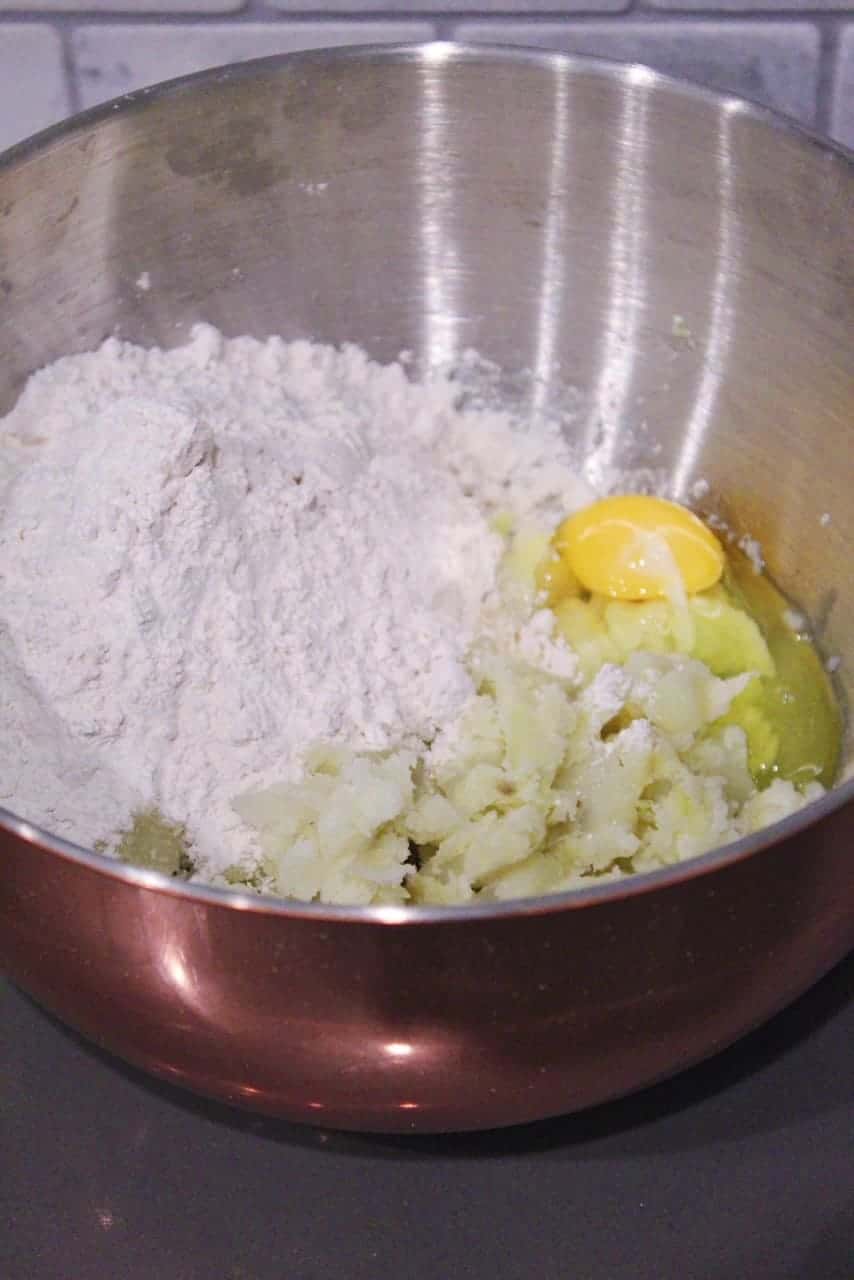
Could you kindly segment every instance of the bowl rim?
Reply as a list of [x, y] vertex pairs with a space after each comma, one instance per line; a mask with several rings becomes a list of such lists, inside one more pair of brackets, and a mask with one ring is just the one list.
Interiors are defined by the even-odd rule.
[[[128, 864], [60, 837], [0, 806], [0, 829], [28, 844], [118, 882], [207, 906], [277, 917], [367, 925], [410, 925], [447, 924], [547, 915], [626, 900], [685, 883], [734, 865], [792, 839], [854, 801], [854, 777], [849, 777], [794, 814], [755, 833], [669, 867], [635, 874], [624, 879], [536, 897], [454, 906], [343, 906], [294, 900], [235, 889], [183, 881], [153, 870]], [[189, 92], [204, 85], [251, 78], [282, 68], [369, 60], [420, 64], [489, 61], [595, 76], [624, 83], [637, 83], [751, 118], [762, 125], [838, 158], [854, 177], [854, 151], [784, 114], [747, 98], [712, 89], [648, 68], [644, 64], [511, 44], [440, 41], [367, 44], [301, 50], [214, 67], [135, 90], [78, 113], [27, 138], [0, 153], [0, 172], [32, 161], [45, 151], [86, 129], [142, 111], [168, 97]]]
[[457, 41], [438, 39], [318, 47], [269, 55], [211, 67], [129, 91], [73, 114], [0, 151], [0, 170], [34, 158], [45, 149], [70, 137], [82, 129], [143, 110], [163, 99], [186, 92], [207, 83], [222, 83], [251, 78], [282, 67], [369, 60], [421, 64], [482, 61], [537, 66], [543, 69], [597, 75], [604, 79], [640, 84], [651, 89], [662, 89], [691, 100], [707, 103], [729, 113], [744, 115], [777, 132], [791, 135], [841, 160], [854, 171], [854, 149], [781, 110], [769, 107], [750, 97], [707, 87], [689, 79], [656, 70], [637, 60], [623, 60], [512, 43]]
[[235, 888], [184, 881], [155, 870], [126, 863], [115, 857], [98, 853], [55, 835], [0, 806], [0, 830], [28, 844], [125, 885], [149, 890], [197, 904], [270, 916], [342, 923], [384, 925], [455, 923], [558, 914], [564, 911], [612, 904], [681, 885], [736, 865], [764, 851], [769, 853], [854, 802], [854, 779], [848, 779], [793, 814], [758, 831], [671, 866], [631, 875], [619, 880], [532, 897], [496, 902], [478, 902], [461, 905], [341, 905], [302, 901]]

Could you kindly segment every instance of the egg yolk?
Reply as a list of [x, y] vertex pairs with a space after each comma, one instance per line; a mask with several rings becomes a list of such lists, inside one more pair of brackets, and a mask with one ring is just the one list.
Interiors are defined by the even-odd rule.
[[534, 576], [537, 589], [544, 597], [549, 607], [553, 607], [561, 601], [571, 596], [577, 596], [580, 590], [578, 582], [565, 557], [553, 549], [546, 558], [537, 565]]
[[644, 495], [623, 495], [603, 499], [569, 517], [558, 530], [554, 543], [576, 578], [589, 591], [616, 599], [635, 601], [676, 597], [684, 593], [693, 594], [710, 588], [721, 578], [726, 557], [718, 538], [691, 512], [677, 503]]

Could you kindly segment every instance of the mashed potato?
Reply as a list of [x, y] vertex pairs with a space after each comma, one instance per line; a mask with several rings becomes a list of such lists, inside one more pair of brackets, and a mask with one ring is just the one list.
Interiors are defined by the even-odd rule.
[[[772, 662], [758, 629], [746, 614], [700, 603], [700, 614], [676, 627], [664, 608], [640, 613], [614, 606], [602, 617], [576, 603], [551, 617], [572, 648], [541, 642], [534, 571], [543, 545], [520, 537], [507, 552], [501, 597], [502, 628], [496, 613], [470, 660], [477, 693], [459, 718], [422, 749], [370, 754], [321, 745], [308, 754], [303, 780], [237, 798], [238, 814], [256, 829], [263, 854], [262, 886], [285, 897], [341, 904], [462, 904], [552, 893], [672, 865], [756, 830], [800, 808], [824, 790], [815, 781], [800, 790], [780, 777], [759, 791], [751, 774], [748, 735], [729, 715], [733, 703]], [[730, 674], [730, 645], [719, 645], [722, 629], [736, 638], [753, 669]], [[252, 870], [234, 868], [228, 882], [251, 878]]]

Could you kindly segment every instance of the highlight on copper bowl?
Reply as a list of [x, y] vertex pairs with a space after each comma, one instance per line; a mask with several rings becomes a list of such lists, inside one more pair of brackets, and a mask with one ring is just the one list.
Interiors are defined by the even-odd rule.
[[0, 963], [15, 983], [83, 1034], [155, 1075], [229, 1103], [325, 1126], [424, 1133], [512, 1124], [588, 1107], [670, 1075], [728, 1045], [808, 988], [854, 945], [851, 745], [845, 722], [851, 692], [854, 349], [854, 166], [850, 155], [763, 109], [634, 67], [539, 52], [435, 44], [294, 54], [201, 73], [88, 112], [0, 156], [0, 695]]

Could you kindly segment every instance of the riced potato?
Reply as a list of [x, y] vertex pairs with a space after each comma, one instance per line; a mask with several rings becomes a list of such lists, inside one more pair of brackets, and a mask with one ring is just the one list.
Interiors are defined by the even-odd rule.
[[[672, 865], [759, 829], [803, 806], [824, 790], [814, 782], [801, 789], [778, 777], [761, 791], [752, 777], [748, 732], [731, 718], [733, 704], [773, 663], [757, 624], [720, 596], [692, 598], [688, 623], [666, 602], [593, 604], [572, 596], [555, 607], [556, 626], [579, 659], [574, 677], [562, 678], [487, 638], [471, 656], [476, 693], [460, 717], [420, 752], [405, 750], [374, 754], [321, 745], [307, 756], [304, 779], [243, 796], [234, 801], [238, 814], [258, 831], [268, 889], [286, 897], [340, 904], [462, 904], [548, 894]], [[526, 535], [510, 545], [502, 581], [503, 606], [519, 619], [542, 589], [542, 542]], [[678, 651], [687, 626], [690, 652]]]

